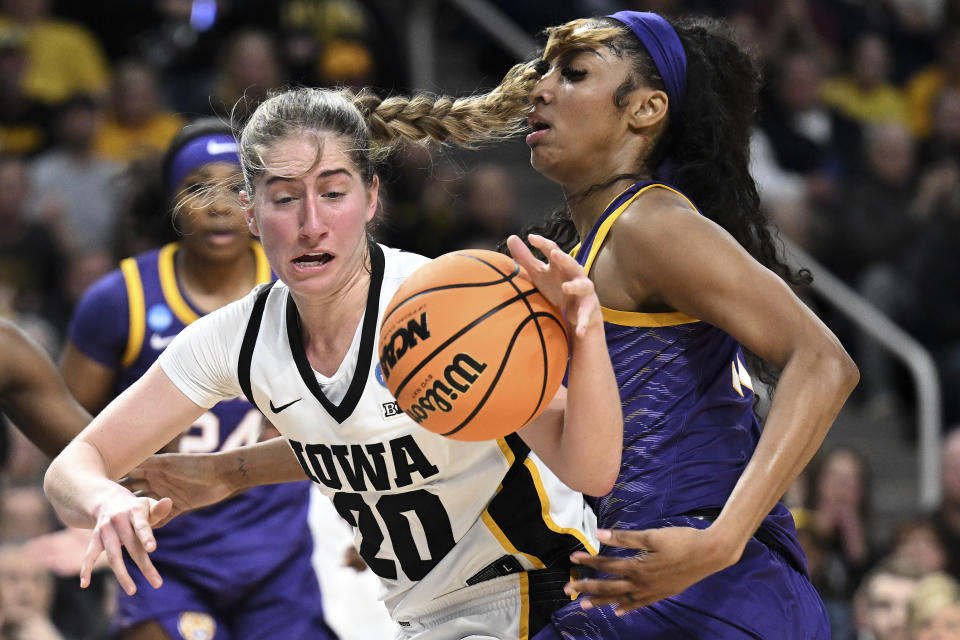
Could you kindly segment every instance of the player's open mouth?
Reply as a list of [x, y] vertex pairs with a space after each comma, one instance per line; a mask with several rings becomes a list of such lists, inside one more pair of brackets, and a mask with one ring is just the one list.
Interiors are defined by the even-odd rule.
[[526, 141], [528, 145], [533, 144], [549, 132], [551, 128], [549, 124], [538, 117], [532, 115], [527, 119], [532, 132], [526, 136]]
[[302, 255], [294, 259], [293, 261], [296, 265], [304, 267], [311, 267], [324, 265], [334, 258], [330, 253], [311, 253]]

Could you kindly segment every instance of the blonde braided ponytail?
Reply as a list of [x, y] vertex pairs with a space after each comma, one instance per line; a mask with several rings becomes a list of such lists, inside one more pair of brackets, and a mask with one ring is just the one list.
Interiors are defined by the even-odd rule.
[[420, 94], [410, 97], [395, 96], [382, 99], [371, 91], [365, 89], [355, 94], [344, 89], [346, 95], [364, 116], [368, 124], [371, 141], [380, 145], [390, 146], [400, 140], [419, 142], [432, 142], [468, 147], [509, 138], [522, 132], [526, 126], [525, 118], [529, 109], [528, 94], [538, 77], [533, 62], [517, 64], [509, 71], [499, 86], [487, 93], [463, 98]]

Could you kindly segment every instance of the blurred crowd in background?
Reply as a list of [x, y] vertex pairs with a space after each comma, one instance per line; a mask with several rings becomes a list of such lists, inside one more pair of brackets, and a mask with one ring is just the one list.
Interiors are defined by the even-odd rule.
[[[403, 24], [412, 2], [388, 0], [103, 0], [91, 4], [48, 0], [0, 0], [0, 315], [13, 319], [57, 358], [73, 305], [86, 288], [125, 257], [173, 239], [169, 225], [143, 226], [145, 207], [161, 221], [168, 202], [131, 201], [130, 167], [153, 160], [187, 121], [207, 114], [237, 123], [272, 89], [296, 85], [371, 87], [382, 94], [411, 91]], [[567, 19], [628, 9], [653, 10], [671, 17], [702, 15], [725, 18], [755, 56], [764, 78], [752, 149], [753, 169], [765, 208], [783, 234], [913, 335], [936, 359], [944, 389], [944, 425], [960, 424], [960, 172], [960, 0], [637, 0], [497, 0], [492, 3], [531, 35]], [[940, 624], [960, 637], [960, 437], [950, 432], [943, 447], [942, 506], [934, 513], [905, 513], [892, 532], [880, 536], [871, 521], [871, 507], [884, 497], [871, 494], [870, 467], [854, 446], [825, 450], [785, 499], [795, 514], [815, 582], [827, 602], [836, 638], [919, 638]], [[478, 153], [469, 167], [434, 148], [401, 148], [383, 169], [386, 196], [377, 232], [388, 244], [432, 256], [466, 246], [491, 248], [548, 211], [520, 211], [527, 185], [512, 168]], [[46, 461], [12, 426], [5, 424], [0, 501], [0, 640], [7, 637], [3, 621], [33, 616], [48, 638], [105, 638], [113, 580], [102, 577], [91, 592], [79, 596], [70, 564], [51, 554], [19, 553], [20, 544], [59, 527], [39, 487]], [[901, 366], [843, 317], [810, 301], [859, 363], [863, 380], [853, 401], [867, 418], [902, 417], [904, 452], [913, 445], [912, 394]], [[494, 85], [515, 60], [447, 2], [426, 2], [435, 13], [437, 37], [462, 48], [456, 59], [477, 90]]]

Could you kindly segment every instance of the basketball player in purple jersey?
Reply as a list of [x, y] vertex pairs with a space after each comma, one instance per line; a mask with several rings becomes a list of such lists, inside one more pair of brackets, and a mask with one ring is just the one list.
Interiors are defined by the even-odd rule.
[[[90, 412], [97, 413], [115, 396], [137, 381], [177, 334], [196, 319], [246, 294], [254, 285], [272, 281], [272, 274], [259, 243], [250, 238], [234, 194], [218, 194], [212, 185], [240, 184], [238, 150], [229, 127], [217, 120], [203, 120], [186, 127], [172, 142], [160, 169], [145, 165], [134, 202], [145, 207], [138, 216], [159, 215], [146, 206], [150, 194], [159, 190], [160, 201], [173, 208], [173, 220], [164, 215], [167, 227], [180, 233], [179, 241], [122, 261], [120, 268], [95, 283], [80, 301], [72, 319], [61, 368], [70, 390]], [[157, 530], [157, 549], [153, 558], [167, 579], [162, 589], [139, 588], [134, 596], [120, 592], [113, 634], [124, 639], [230, 640], [284, 638], [296, 639], [335, 638], [323, 619], [318, 581], [309, 561], [314, 547], [307, 521], [310, 483], [299, 482], [253, 489], [221, 503], [186, 515]], [[231, 449], [260, 440], [264, 425], [263, 415], [242, 398], [222, 401], [198, 418], [170, 447], [180, 452], [199, 453]], [[139, 586], [147, 584], [137, 572]]]
[[[603, 310], [608, 348], [618, 381], [625, 422], [622, 464], [614, 490], [594, 502], [604, 545], [598, 557], [575, 553], [575, 560], [601, 573], [569, 583], [567, 592], [587, 595], [559, 610], [538, 638], [829, 638], [825, 609], [808, 578], [791, 516], [778, 499], [812, 457], [858, 378], [857, 369], [836, 339], [782, 280], [801, 281], [779, 260], [748, 169], [748, 142], [759, 77], [749, 57], [709, 22], [674, 24], [653, 13], [622, 12], [605, 18], [577, 21], [552, 29], [532, 88], [529, 143], [534, 168], [563, 187], [569, 208], [548, 225], [555, 240], [568, 247], [580, 240], [574, 254], [595, 284]], [[753, 411], [754, 386], [741, 345], [781, 370], [780, 382], [762, 432]]]

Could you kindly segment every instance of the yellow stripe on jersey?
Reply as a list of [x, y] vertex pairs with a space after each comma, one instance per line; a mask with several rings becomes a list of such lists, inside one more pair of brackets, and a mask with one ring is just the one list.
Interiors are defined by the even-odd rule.
[[[171, 243], [164, 246], [161, 250], [158, 257], [158, 269], [163, 293], [168, 305], [181, 322], [188, 325], [199, 318], [199, 317], [185, 300], [179, 288], [176, 277], [174, 257], [179, 247], [179, 243]], [[272, 279], [272, 272], [262, 247], [259, 242], [251, 240], [250, 247], [254, 254], [256, 271], [256, 284], [269, 283]]]
[[537, 492], [540, 498], [541, 510], [541, 514], [544, 521], [550, 530], [563, 534], [570, 535], [574, 537], [582, 543], [586, 551], [593, 555], [597, 554], [598, 550], [593, 547], [581, 530], [573, 528], [565, 528], [561, 527], [554, 522], [550, 515], [550, 506], [549, 499], [543, 486], [542, 480], [535, 463], [529, 456], [523, 463], [528, 469], [536, 487]]
[[200, 317], [191, 309], [181, 294], [176, 277], [174, 261], [174, 256], [179, 247], [179, 243], [171, 243], [166, 245], [160, 250], [158, 258], [158, 269], [163, 293], [169, 307], [182, 323], [190, 324]]
[[695, 318], [681, 312], [649, 313], [631, 312], [606, 308], [601, 306], [601, 310], [604, 321], [614, 324], [639, 327], [665, 327], [700, 322]]
[[530, 636], [529, 620], [530, 614], [530, 593], [529, 574], [525, 571], [518, 574], [520, 583], [520, 593], [521, 605], [520, 620], [518, 632], [518, 640], [528, 640]]
[[145, 331], [145, 308], [143, 287], [136, 261], [132, 258], [127, 258], [121, 261], [120, 266], [125, 282], [127, 294], [129, 322], [127, 344], [122, 361], [123, 367], [129, 367], [136, 359], [142, 347]]
[[[481, 517], [488, 529], [501, 544], [506, 552], [513, 554], [520, 554], [527, 558], [536, 568], [541, 569], [546, 566], [538, 557], [520, 551], [515, 547], [490, 514], [488, 510], [484, 510]], [[499, 438], [496, 441], [508, 463], [511, 468], [516, 460], [514, 452], [504, 438]], [[503, 488], [501, 483], [496, 490], [498, 494]]]
[[261, 245], [259, 241], [251, 240], [250, 245], [255, 257], [256, 265], [256, 272], [257, 284], [262, 284], [272, 282], [272, 273], [271, 268]]
[[[694, 323], [700, 320], [681, 312], [649, 313], [631, 312], [601, 307], [602, 314], [604, 321], [614, 324], [638, 327], [663, 327]], [[640, 189], [605, 219], [596, 234], [584, 267], [588, 274], [610, 229], [614, 223], [641, 194], [653, 188], [661, 188], [674, 193], [682, 198], [696, 211], [694, 204], [683, 194], [667, 185], [659, 184], [652, 184]], [[581, 244], [577, 244], [571, 252], [574, 257], [579, 250]], [[611, 202], [620, 197], [619, 193]]]

